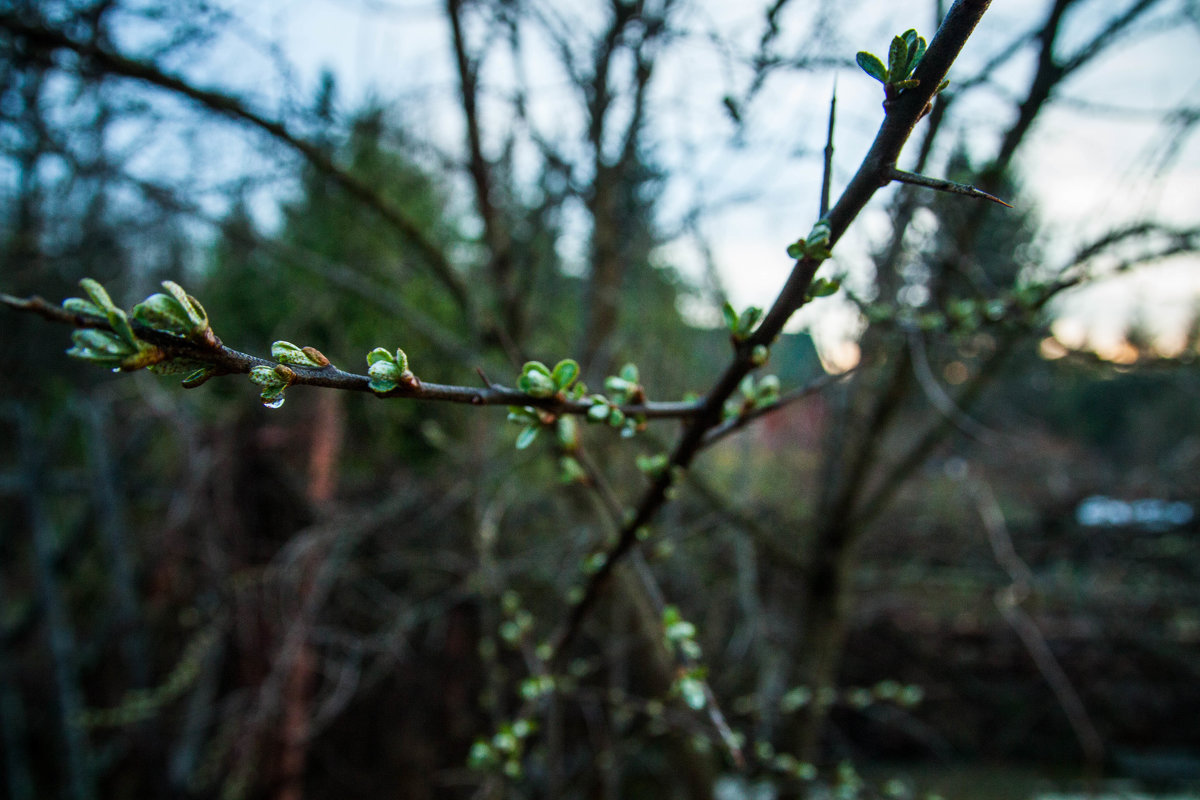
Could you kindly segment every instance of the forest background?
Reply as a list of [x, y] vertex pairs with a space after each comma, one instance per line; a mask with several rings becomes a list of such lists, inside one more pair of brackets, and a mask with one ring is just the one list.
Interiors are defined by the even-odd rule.
[[[0, 456], [0, 782], [7, 797], [754, 796], [753, 792], [916, 795], [938, 784], [911, 766], [989, 761], [1166, 783], [1197, 778], [1200, 677], [1200, 411], [1196, 58], [1200, 5], [1180, 0], [1005, 2], [985, 14], [901, 159], [902, 168], [975, 186], [1014, 207], [897, 182], [879, 194], [836, 244], [785, 333], [758, 354], [750, 305], [769, 307], [815, 231], [898, 101], [854, 61], [912, 26], [931, 38], [946, 3], [539, 2], [532, 0], [256, 4], [106, 0], [0, 4], [0, 175], [4, 308]], [[316, 348], [346, 371], [363, 374], [372, 348], [403, 348], [422, 385], [537, 388], [525, 362], [576, 360], [602, 414], [551, 414], [538, 398], [486, 407], [217, 377], [188, 392], [159, 374], [119, 375], [65, 355], [69, 330], [29, 314], [28, 296], [79, 297], [83, 277], [98, 279], [125, 309], [174, 280], [198, 298], [224, 344], [265, 358], [278, 339]], [[663, 469], [671, 444], [730, 360], [750, 371], [688, 470]]]

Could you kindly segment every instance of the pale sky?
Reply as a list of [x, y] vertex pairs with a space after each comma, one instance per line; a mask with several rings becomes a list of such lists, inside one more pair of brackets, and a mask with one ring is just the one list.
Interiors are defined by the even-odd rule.
[[[649, 138], [655, 157], [671, 174], [663, 199], [663, 223], [670, 228], [698, 196], [717, 206], [703, 223], [734, 305], [769, 305], [791, 266], [784, 247], [809, 229], [816, 216], [826, 111], [833, 72], [774, 78], [746, 113], [745, 146], [731, 145], [733, 126], [720, 105], [723, 95], [744, 90], [749, 72], [704, 39], [710, 31], [750, 53], [762, 32], [764, 2], [691, 1], [681, 17], [693, 35], [658, 65]], [[1189, 138], [1168, 173], [1156, 177], [1148, 167], [1165, 140], [1161, 111], [1181, 106], [1200, 107], [1200, 34], [1195, 26], [1176, 26], [1146, 33], [1117, 59], [1101, 57], [1060, 91], [1069, 102], [1045, 113], [1018, 162], [1027, 192], [1042, 218], [1044, 248], [1051, 263], [1058, 263], [1092, 235], [1122, 223], [1156, 216], [1185, 226], [1200, 223], [1200, 142]], [[294, 85], [310, 95], [320, 69], [331, 68], [338, 78], [346, 111], [370, 96], [393, 101], [402, 121], [418, 136], [443, 149], [461, 152], [462, 126], [443, 4], [426, 0], [262, 0], [236, 6], [255, 37], [276, 43], [296, 67]], [[1116, 341], [1136, 303], [1167, 345], [1200, 300], [1200, 259], [1179, 260], [1064, 298], [1060, 313], [1070, 321], [1062, 330], [1085, 332], [1076, 343], [1103, 346]], [[847, 0], [834, 5], [840, 18], [833, 47], [849, 61], [860, 48], [884, 54], [891, 36], [910, 26], [932, 35], [932, 0]], [[838, 110], [834, 196], [862, 156], [881, 119], [879, 84], [849, 66], [837, 72]], [[570, 88], [542, 43], [530, 37], [524, 67], [533, 91], [530, 112], [543, 136], [577, 136], [581, 120], [572, 110]], [[962, 137], [978, 156], [986, 156], [1015, 111], [1004, 91], [1019, 92], [1033, 68], [1028, 52], [996, 74], [997, 92], [981, 92], [955, 136], [942, 136], [945, 147]], [[1037, 22], [1044, 0], [997, 0], [949, 75], [968, 75], [1020, 31]], [[881, 199], [877, 199], [835, 251], [835, 268], [855, 274], [880, 227]], [[225, 82], [254, 93], [270, 86], [240, 46], [230, 45], [208, 67]], [[854, 327], [839, 303], [826, 301], [803, 314], [827, 353]], [[1092, 0], [1075, 13], [1065, 41], [1081, 40], [1126, 2]], [[602, 3], [580, 1], [543, 3], [580, 32], [595, 27]], [[801, 30], [815, 3], [793, 3], [782, 19], [781, 51], [800, 44], [788, 32]], [[668, 245], [663, 254], [686, 274], [697, 274], [697, 249], [685, 238]], [[506, 105], [485, 101], [484, 123], [493, 146], [508, 125]], [[485, 90], [502, 88], [512, 66], [498, 57], [484, 70]], [[562, 246], [567, 257], [581, 254], [587, 232], [582, 228]]]

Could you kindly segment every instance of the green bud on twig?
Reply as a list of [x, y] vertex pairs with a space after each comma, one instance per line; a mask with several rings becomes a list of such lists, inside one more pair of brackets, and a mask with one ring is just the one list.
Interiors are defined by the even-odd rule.
[[397, 349], [394, 354], [383, 348], [376, 348], [367, 355], [368, 373], [370, 379], [369, 388], [376, 393], [382, 394], [395, 390], [400, 384], [412, 388], [420, 387], [420, 382], [408, 367], [408, 359], [403, 350]]
[[305, 367], [320, 369], [330, 365], [329, 359], [313, 347], [301, 347], [286, 341], [277, 341], [272, 344], [271, 352], [272, 358], [281, 363]]
[[132, 312], [134, 320], [154, 330], [194, 340], [203, 338], [208, 334], [210, 327], [207, 313], [197, 299], [188, 294], [177, 284], [171, 281], [163, 281], [162, 286], [168, 292], [153, 294], [134, 307]]

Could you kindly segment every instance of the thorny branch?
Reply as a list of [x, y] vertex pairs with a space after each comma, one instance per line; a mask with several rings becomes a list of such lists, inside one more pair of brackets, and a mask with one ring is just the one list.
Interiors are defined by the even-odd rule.
[[[561, 661], [617, 565], [637, 544], [639, 530], [650, 524], [666, 501], [677, 471], [688, 467], [704, 445], [707, 432], [721, 423], [724, 402], [736, 391], [741, 380], [756, 367], [752, 356], [755, 346], [769, 346], [781, 332], [785, 323], [806, 301], [806, 293], [822, 261], [807, 256], [796, 263], [786, 283], [757, 330], [738, 346], [734, 359], [704, 399], [702, 408], [683, 432], [664, 470], [645, 494], [622, 529], [616, 544], [611, 548], [602, 567], [590, 576], [581, 598], [553, 640], [552, 666]], [[991, 0], [958, 0], [948, 13], [914, 75], [921, 83], [902, 93], [892, 105], [866, 157], [826, 219], [830, 227], [830, 247], [836, 243], [878, 189], [887, 184], [902, 149], [942, 80], [988, 6]]]

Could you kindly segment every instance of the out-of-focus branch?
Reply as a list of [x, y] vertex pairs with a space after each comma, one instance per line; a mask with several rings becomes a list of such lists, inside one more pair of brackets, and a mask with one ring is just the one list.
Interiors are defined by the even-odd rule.
[[[509, 234], [494, 201], [494, 190], [491, 167], [483, 153], [478, 107], [478, 87], [479, 63], [468, 55], [462, 19], [462, 0], [447, 0], [447, 14], [450, 22], [460, 85], [460, 96], [466, 127], [469, 154], [468, 169], [474, 189], [476, 209], [483, 223], [485, 240], [489, 255], [488, 273], [492, 281], [500, 311], [503, 316], [505, 338], [515, 344], [520, 340], [522, 307], [516, 292], [517, 287], [512, 275], [513, 269], [512, 249]], [[514, 361], [522, 360], [517, 353], [513, 353]]]
[[830, 386], [847, 379], [858, 370], [858, 366], [838, 374], [821, 376], [804, 385], [782, 394], [776, 402], [761, 407], [757, 407], [724, 422], [720, 425], [709, 430], [704, 438], [704, 446], [706, 447], [742, 429], [761, 418], [774, 413], [819, 393]]
[[238, 97], [197, 87], [177, 76], [166, 73], [153, 64], [127, 57], [95, 42], [80, 42], [62, 32], [37, 22], [32, 22], [16, 12], [0, 12], [0, 29], [19, 40], [30, 50], [50, 55], [61, 50], [74, 53], [96, 71], [141, 81], [184, 97], [216, 113], [252, 125], [303, 156], [314, 168], [334, 181], [344, 190], [377, 213], [411, 243], [454, 299], [467, 321], [473, 321], [472, 300], [467, 285], [451, 264], [443, 251], [427, 237], [420, 227], [396, 208], [372, 186], [337, 166], [321, 148], [296, 136], [281, 122], [269, 119], [251, 110]]
[[1080, 697], [1034, 621], [1021, 606], [1033, 590], [1033, 573], [1025, 562], [1017, 555], [1001, 509], [989, 485], [976, 479], [969, 487], [997, 562], [1009, 575], [1011, 584], [995, 593], [995, 603], [1001, 614], [1019, 636], [1043, 677], [1052, 689], [1079, 742], [1091, 773], [1096, 775], [1103, 764], [1104, 744]]

